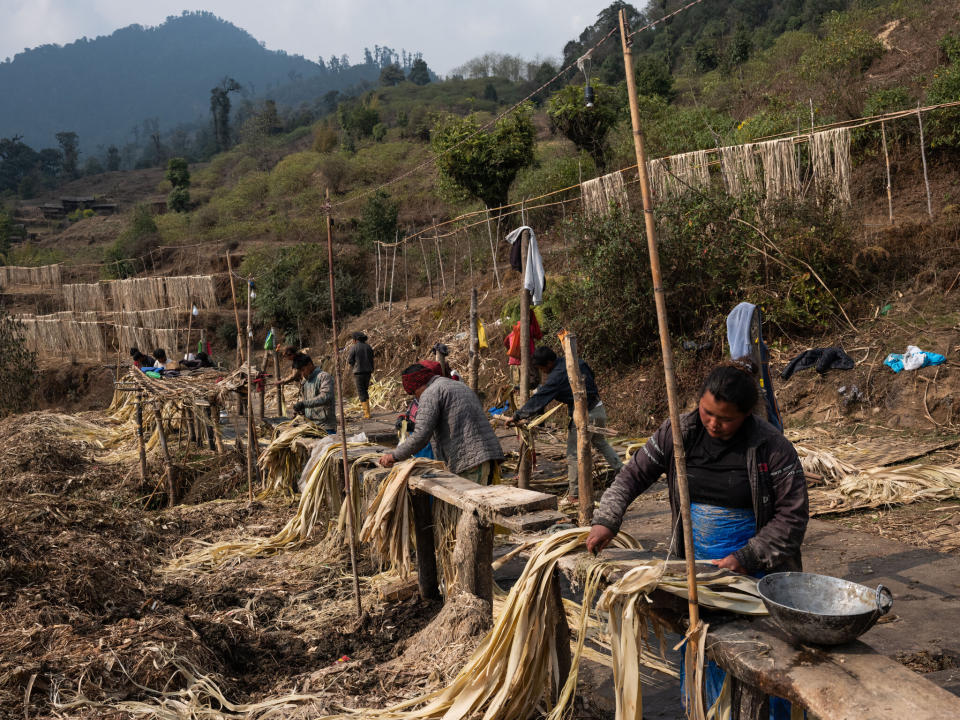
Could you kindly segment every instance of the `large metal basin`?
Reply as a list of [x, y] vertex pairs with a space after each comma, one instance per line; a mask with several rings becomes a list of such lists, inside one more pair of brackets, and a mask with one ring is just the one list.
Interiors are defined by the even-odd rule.
[[758, 591], [773, 620], [795, 641], [828, 645], [840, 644], [852, 641], [870, 629], [881, 616], [890, 611], [893, 601], [890, 591], [881, 585], [874, 589], [842, 579], [809, 573], [785, 572], [767, 575], [758, 582]]

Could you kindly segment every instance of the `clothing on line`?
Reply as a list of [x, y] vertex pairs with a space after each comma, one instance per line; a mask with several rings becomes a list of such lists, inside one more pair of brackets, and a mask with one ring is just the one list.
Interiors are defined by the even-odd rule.
[[511, 266], [519, 272], [523, 272], [523, 265], [520, 259], [522, 248], [522, 243], [518, 242], [523, 231], [529, 231], [529, 238], [526, 262], [526, 272], [524, 276], [524, 288], [531, 292], [532, 305], [541, 305], [545, 287], [545, 273], [542, 258], [539, 252], [535, 232], [528, 226], [522, 226], [508, 233], [506, 240], [511, 246]]

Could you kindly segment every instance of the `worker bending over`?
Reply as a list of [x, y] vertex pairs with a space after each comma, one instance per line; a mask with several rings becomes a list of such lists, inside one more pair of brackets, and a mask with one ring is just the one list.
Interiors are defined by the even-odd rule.
[[[567, 405], [569, 418], [566, 454], [568, 473], [568, 500], [576, 502], [579, 490], [578, 479], [577, 434], [574, 422], [574, 400], [565, 362], [558, 362], [558, 357], [552, 349], [542, 346], [535, 349], [530, 363], [541, 374], [541, 383], [534, 394], [513, 416], [512, 422], [516, 423], [542, 414], [551, 401], [556, 400]], [[607, 420], [605, 409], [600, 399], [591, 368], [581, 358], [579, 365], [586, 389], [590, 426], [605, 427]], [[601, 434], [590, 433], [590, 442], [603, 456], [614, 471], [618, 472], [624, 466], [618, 454]]]
[[293, 358], [293, 367], [298, 373], [302, 380], [301, 389], [301, 400], [294, 405], [293, 409], [295, 414], [302, 414], [309, 420], [315, 423], [331, 434], [335, 434], [337, 423], [335, 408], [334, 381], [332, 375], [315, 366], [311, 358], [307, 354], [299, 353]]
[[401, 376], [404, 390], [418, 399], [419, 404], [414, 432], [392, 452], [380, 457], [380, 466], [390, 467], [397, 461], [406, 460], [427, 445], [433, 436], [438, 453], [451, 472], [481, 485], [490, 485], [499, 478], [499, 464], [504, 458], [503, 451], [477, 396], [466, 384], [438, 375], [430, 368], [418, 363], [410, 366], [403, 371]]

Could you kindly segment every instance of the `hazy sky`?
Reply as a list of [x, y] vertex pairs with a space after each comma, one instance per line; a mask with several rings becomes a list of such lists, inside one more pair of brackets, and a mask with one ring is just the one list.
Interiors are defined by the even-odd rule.
[[578, 35], [611, 0], [210, 0], [193, 6], [167, 0], [0, 0], [0, 61], [30, 47], [50, 43], [66, 44], [83, 36], [93, 38], [134, 23], [149, 26], [162, 23], [167, 16], [198, 9], [209, 11], [246, 30], [270, 49], [301, 54], [309, 59], [347, 54], [353, 63], [362, 60], [362, 50], [375, 44], [421, 52], [433, 70], [443, 75], [467, 60], [490, 50], [532, 57], [560, 57], [564, 43]]

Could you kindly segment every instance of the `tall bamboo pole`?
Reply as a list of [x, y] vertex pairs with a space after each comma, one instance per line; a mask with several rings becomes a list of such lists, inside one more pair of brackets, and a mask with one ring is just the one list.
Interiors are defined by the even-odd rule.
[[478, 294], [475, 286], [471, 290], [470, 319], [469, 373], [469, 383], [470, 387], [474, 392], [478, 391], [479, 352], [478, 315]]
[[232, 270], [232, 262], [229, 249], [226, 254], [227, 264], [234, 310], [235, 319], [235, 323], [237, 331], [236, 344], [236, 360], [237, 368], [243, 363], [240, 324], [234, 278]]
[[[523, 230], [517, 242], [521, 243], [520, 315], [520, 376], [518, 405], [522, 407], [529, 399], [530, 391], [530, 384], [529, 380], [531, 363], [530, 348], [530, 314], [531, 294], [524, 286], [527, 263], [527, 254], [529, 243], [529, 230]], [[522, 434], [518, 431], [518, 435], [520, 439], [520, 456], [518, 468], [518, 488], [529, 488], [532, 471], [532, 448], [525, 443]]]
[[338, 336], [332, 246], [332, 221], [329, 211], [329, 190], [326, 191], [327, 214], [326, 224], [327, 230], [328, 269], [333, 347], [333, 353], [335, 361], [335, 389], [339, 413], [339, 427], [342, 451], [342, 468], [345, 486], [347, 513], [347, 530], [353, 579], [353, 586], [358, 617], [362, 616], [362, 610], [356, 560], [356, 541], [354, 525], [354, 513], [351, 476], [349, 471], [346, 426], [346, 419], [344, 410], [341, 375], [341, 358], [337, 343]]
[[254, 422], [253, 389], [254, 380], [252, 362], [253, 357], [251, 348], [252, 340], [251, 311], [252, 285], [249, 277], [247, 283], [246, 343], [246, 358], [247, 400], [247, 456], [248, 499], [251, 504], [253, 500], [252, 488], [254, 483], [254, 473], [255, 459], [254, 446], [256, 442]]
[[932, 209], [931, 193], [925, 149], [924, 133], [921, 110], [918, 102], [917, 114], [919, 127], [919, 135], [923, 172], [926, 194], [926, 200], [928, 215], [932, 220], [933, 216]]
[[888, 151], [887, 138], [885, 128], [885, 123], [881, 120], [882, 146], [885, 160], [886, 176], [886, 191], [888, 202], [889, 223], [893, 225], [894, 219], [892, 200], [892, 191], [891, 178], [890, 161]]
[[648, 171], [640, 125], [639, 108], [626, 12], [621, 8], [619, 15], [622, 46], [635, 150], [638, 168], [648, 248], [661, 345], [670, 418], [674, 443], [674, 455], [685, 551], [688, 588], [688, 608], [691, 631], [699, 625], [699, 614], [689, 492], [686, 469], [685, 453], [680, 427], [679, 402], [661, 273], [656, 231], [649, 186]]

